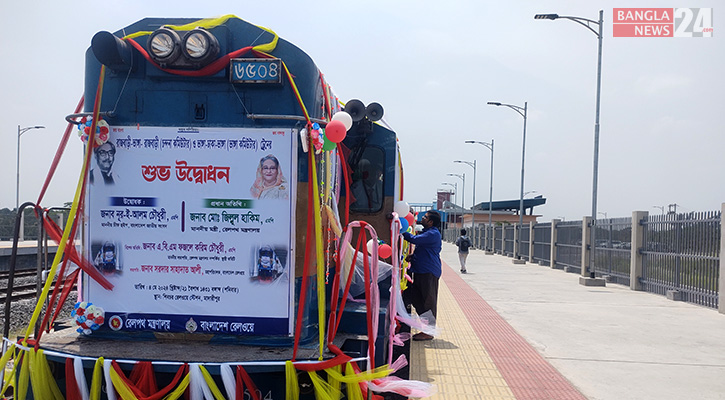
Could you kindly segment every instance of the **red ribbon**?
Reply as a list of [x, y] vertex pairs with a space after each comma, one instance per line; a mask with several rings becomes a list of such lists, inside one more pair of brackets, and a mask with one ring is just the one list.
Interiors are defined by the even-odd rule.
[[[58, 147], [44, 184], [42, 188], [37, 201], [36, 200], [36, 204], [41, 204], [41, 202], [52, 178], [69, 139], [72, 128], [76, 125], [69, 123], [66, 128], [65, 132]], [[78, 104], [75, 109], [74, 113], [79, 113], [84, 103], [84, 97], [82, 96]]]
[[[300, 293], [294, 339], [294, 343], [292, 361], [295, 361], [301, 334], [301, 327], [302, 323], [307, 291], [307, 284], [309, 269], [309, 259], [311, 256], [310, 246], [314, 243], [311, 239], [313, 235], [313, 228], [312, 224], [313, 218], [313, 204], [311, 200], [313, 195], [312, 185], [308, 183], [308, 196], [307, 219], [306, 242], [306, 246], [304, 258], [304, 262]], [[312, 163], [308, 161], [308, 181], [312, 174]]]
[[148, 361], [139, 361], [134, 367], [131, 374], [131, 379], [127, 378], [116, 361], [114, 359], [111, 364], [114, 369], [122, 380], [139, 400], [159, 400], [171, 391], [177, 385], [187, 368], [187, 363], [180, 366], [173, 380], [165, 387], [159, 391], [157, 390], [152, 363]]
[[246, 384], [248, 392], [253, 400], [260, 400], [258, 389], [245, 370], [241, 365], [237, 365], [237, 372], [236, 379], [237, 387], [235, 395], [235, 400], [244, 400], [244, 385]]
[[66, 358], [65, 363], [65, 375], [66, 379], [65, 383], [66, 393], [66, 400], [82, 400], [82, 396], [78, 388], [77, 382], [75, 376], [75, 372], [72, 358]]

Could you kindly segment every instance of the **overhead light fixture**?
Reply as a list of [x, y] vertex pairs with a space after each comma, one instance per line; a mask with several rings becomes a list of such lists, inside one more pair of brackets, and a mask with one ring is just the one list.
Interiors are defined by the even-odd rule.
[[557, 14], [536, 14], [534, 17], [534, 19], [545, 19], [554, 20], [559, 18], [559, 15]]

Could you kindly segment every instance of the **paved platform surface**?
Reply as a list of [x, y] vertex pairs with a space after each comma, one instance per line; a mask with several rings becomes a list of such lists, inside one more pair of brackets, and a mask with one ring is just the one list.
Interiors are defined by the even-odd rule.
[[579, 276], [531, 263], [516, 266], [510, 258], [499, 255], [486, 255], [481, 250], [472, 250], [468, 259], [468, 274], [460, 274], [456, 246], [444, 242], [441, 257], [444, 263], [439, 295], [438, 323], [442, 333], [432, 341], [411, 343], [411, 378], [431, 382], [437, 385], [437, 393], [431, 399], [589, 399], [596, 400], [645, 399], [725, 399], [725, 316], [712, 309], [669, 300], [662, 296], [631, 290], [627, 287], [610, 283], [605, 287], [586, 287], [578, 284]]

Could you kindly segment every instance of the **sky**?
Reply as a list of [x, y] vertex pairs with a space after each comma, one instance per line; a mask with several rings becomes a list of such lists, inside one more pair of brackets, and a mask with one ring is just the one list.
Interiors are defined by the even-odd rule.
[[[46, 126], [22, 134], [19, 202], [36, 201], [66, 126], [65, 116], [72, 113], [83, 92], [85, 53], [97, 31], [113, 32], [145, 17], [211, 17], [230, 14], [270, 29], [311, 55], [341, 101], [357, 98], [365, 103], [378, 102], [385, 108], [385, 120], [398, 134], [405, 174], [405, 200], [411, 203], [432, 202], [445, 182], [457, 184], [459, 205], [463, 198], [462, 180], [446, 174], [466, 174], [464, 207], [473, 204], [473, 168], [453, 160], [476, 161], [475, 202], [489, 201], [490, 151], [481, 145], [465, 144], [466, 139], [494, 143], [493, 201], [520, 198], [523, 118], [512, 109], [485, 105], [490, 101], [528, 107], [523, 191], [546, 197], [546, 205], [534, 209], [542, 223], [553, 219], [578, 220], [591, 213], [597, 58], [597, 36], [571, 20], [533, 20], [535, 13], [550, 13], [598, 20], [598, 10], [604, 10], [598, 194], [598, 218], [629, 217], [635, 209], [657, 214], [676, 203], [678, 212], [720, 210], [725, 198], [725, 138], [721, 115], [725, 90], [725, 39], [722, 1], [652, 1], [638, 2], [637, 7], [700, 7], [713, 9], [713, 38], [613, 38], [613, 9], [632, 6], [626, 1], [546, 1], [430, 0], [306, 1], [206, 1], [202, 3], [170, 1], [65, 1], [2, 1], [0, 87], [2, 91], [0, 123], [0, 208], [15, 208], [17, 127]], [[59, 206], [73, 198], [82, 160], [82, 145], [74, 133], [42, 204], [46, 207]]]

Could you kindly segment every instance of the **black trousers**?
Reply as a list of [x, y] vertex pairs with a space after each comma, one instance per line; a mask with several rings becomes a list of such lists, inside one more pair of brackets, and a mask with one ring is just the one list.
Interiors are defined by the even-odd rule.
[[403, 299], [406, 306], [411, 305], [415, 308], [418, 316], [430, 310], [433, 316], [437, 318], [437, 299], [439, 282], [439, 278], [430, 273], [413, 273], [413, 282], [409, 284], [407, 288], [403, 293]]

